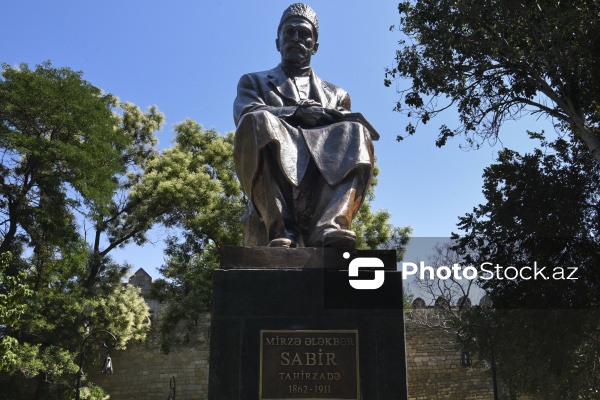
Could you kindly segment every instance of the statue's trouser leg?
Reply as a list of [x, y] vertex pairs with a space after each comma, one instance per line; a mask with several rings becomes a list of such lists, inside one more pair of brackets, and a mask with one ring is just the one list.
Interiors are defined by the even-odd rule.
[[303, 240], [297, 226], [294, 209], [293, 190], [293, 186], [285, 178], [279, 169], [279, 164], [272, 146], [266, 146], [261, 152], [261, 158], [257, 175], [253, 188], [254, 205], [259, 212], [266, 226], [269, 241], [279, 238], [287, 238], [291, 240], [294, 245], [303, 246]]
[[320, 177], [318, 185], [319, 189], [316, 195], [315, 200], [313, 219], [313, 226], [309, 235], [310, 239], [307, 242], [307, 246], [323, 246], [323, 235], [332, 230], [351, 230], [351, 223], [362, 203], [370, 180], [370, 168], [363, 166], [354, 169], [338, 184], [332, 187], [326, 183], [324, 179]]

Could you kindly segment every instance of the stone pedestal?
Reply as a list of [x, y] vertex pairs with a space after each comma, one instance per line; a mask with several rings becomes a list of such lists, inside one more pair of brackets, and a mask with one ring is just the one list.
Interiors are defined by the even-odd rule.
[[[221, 253], [221, 269], [215, 271], [213, 279], [213, 308], [210, 343], [209, 400], [337, 399], [386, 400], [407, 399], [407, 384], [401, 274], [397, 271], [394, 251], [349, 251], [319, 248], [277, 249], [261, 247], [227, 247]], [[384, 271], [360, 273], [356, 278], [348, 276], [348, 265], [359, 257], [360, 271], [381, 268], [375, 258], [381, 259], [386, 269], [382, 286], [377, 289], [358, 290], [349, 285], [349, 279], [363, 279], [373, 282]]]

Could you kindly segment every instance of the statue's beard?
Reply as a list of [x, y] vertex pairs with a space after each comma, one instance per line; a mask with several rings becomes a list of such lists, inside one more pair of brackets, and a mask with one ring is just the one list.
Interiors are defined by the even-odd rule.
[[288, 64], [295, 65], [300, 65], [305, 64], [310, 62], [311, 55], [309, 50], [305, 47], [300, 45], [296, 45], [294, 46], [290, 46], [284, 49], [283, 56], [284, 61]]

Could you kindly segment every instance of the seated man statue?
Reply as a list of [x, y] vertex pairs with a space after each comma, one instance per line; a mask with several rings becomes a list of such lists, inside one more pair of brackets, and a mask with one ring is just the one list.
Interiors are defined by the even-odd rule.
[[318, 50], [318, 22], [315, 12], [306, 4], [296, 3], [287, 8], [282, 15], [277, 32], [276, 46], [281, 55], [281, 63], [271, 70], [246, 74], [240, 79], [234, 104], [234, 118], [236, 127], [234, 158], [236, 171], [244, 191], [251, 203], [249, 213], [246, 217], [245, 237], [246, 245], [267, 245], [273, 247], [356, 247], [356, 235], [351, 229], [351, 223], [365, 197], [372, 175], [374, 159], [372, 138], [377, 138], [377, 134], [360, 114], [350, 113], [350, 97], [344, 90], [317, 77], [310, 67], [310, 59]]

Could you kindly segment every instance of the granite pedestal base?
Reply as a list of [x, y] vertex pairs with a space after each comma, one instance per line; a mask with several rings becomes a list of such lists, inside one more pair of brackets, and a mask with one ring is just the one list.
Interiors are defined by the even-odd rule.
[[[210, 343], [209, 400], [341, 399], [382, 400], [408, 399], [402, 302], [402, 278], [397, 270], [393, 251], [364, 252], [309, 248], [288, 249], [229, 247], [222, 251], [221, 268], [213, 273], [213, 308]], [[380, 258], [386, 266], [385, 283], [377, 290], [356, 290], [349, 285], [348, 263], [357, 257]], [[354, 279], [374, 280], [375, 272]]]

